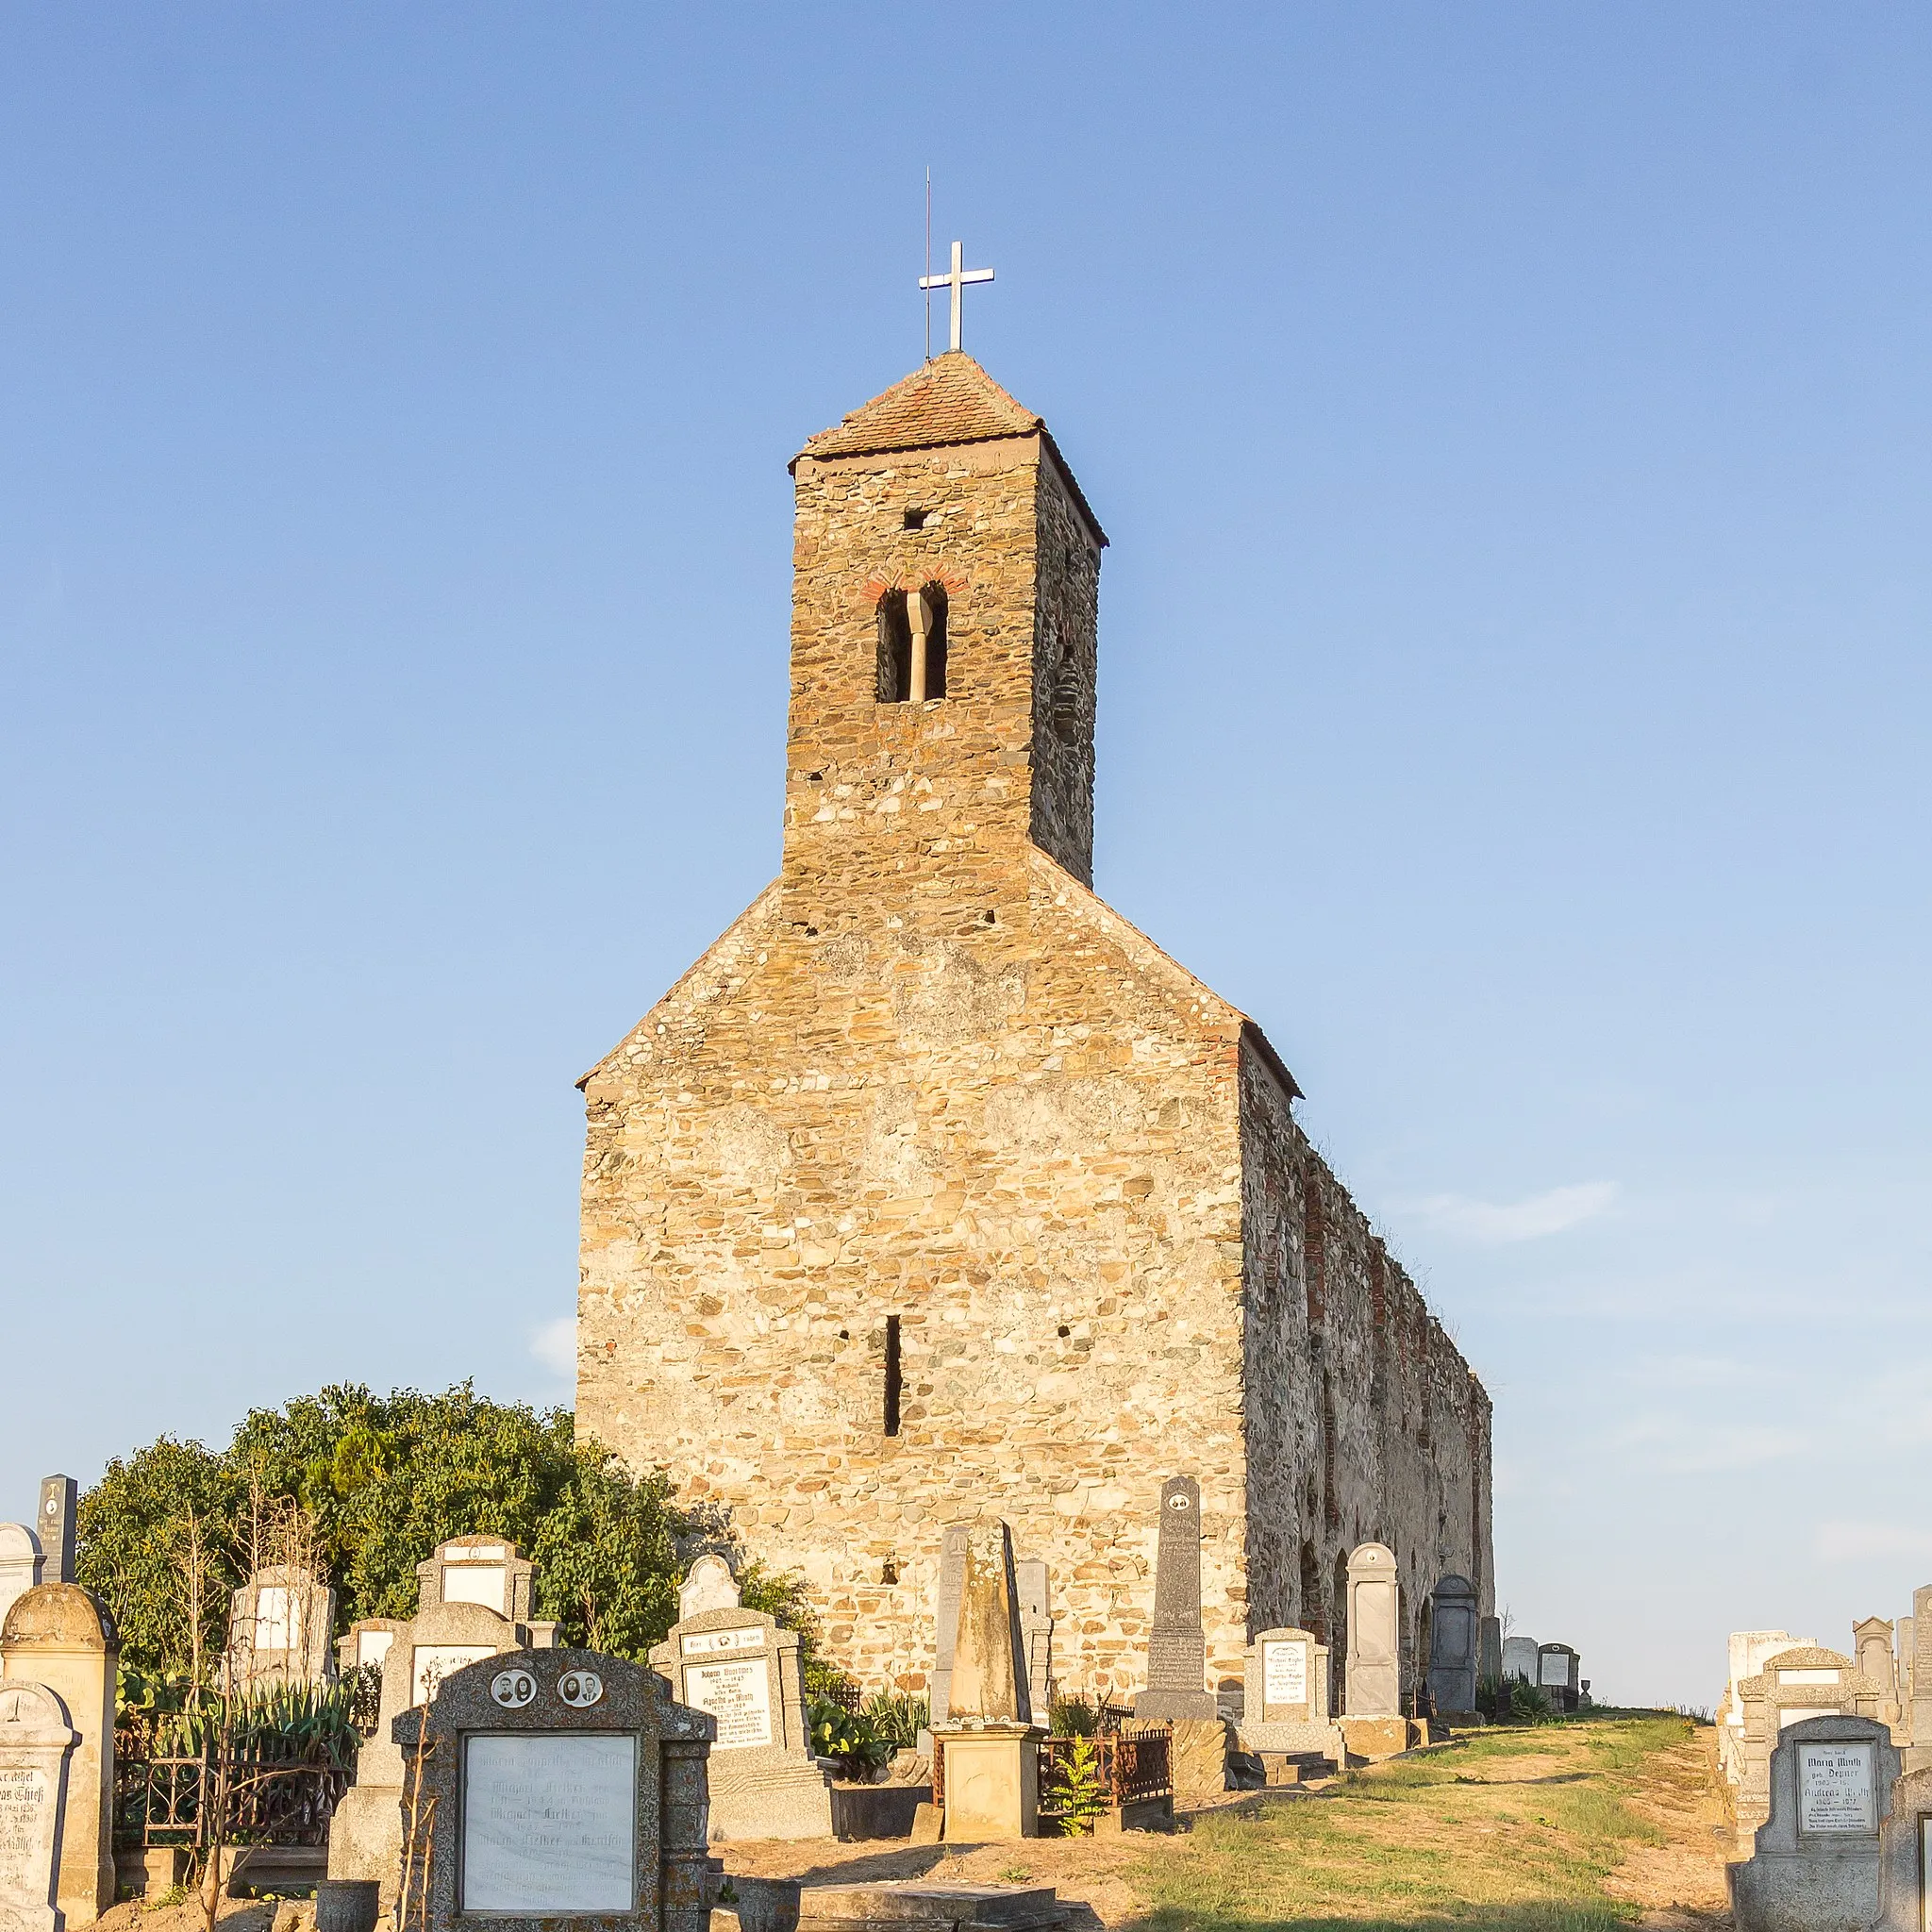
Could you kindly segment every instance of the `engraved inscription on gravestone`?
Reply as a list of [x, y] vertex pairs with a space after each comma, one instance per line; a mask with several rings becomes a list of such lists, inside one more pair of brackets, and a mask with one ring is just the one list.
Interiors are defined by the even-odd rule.
[[684, 1685], [685, 1700], [690, 1707], [709, 1712], [717, 1720], [716, 1750], [770, 1745], [773, 1741], [768, 1666], [762, 1657], [739, 1661], [694, 1665], [685, 1671]]
[[632, 1735], [479, 1736], [465, 1740], [459, 1910], [534, 1916], [631, 1911], [635, 1906], [637, 1738]]
[[1542, 1656], [1540, 1660], [1540, 1683], [1543, 1686], [1567, 1687], [1569, 1679], [1569, 1664], [1567, 1656], [1559, 1653], [1550, 1653]]
[[1872, 1745], [1859, 1743], [1799, 1743], [1798, 1752], [1799, 1830], [1804, 1833], [1874, 1833], [1877, 1829]]
[[1201, 1607], [1200, 1487], [1191, 1476], [1175, 1476], [1163, 1483], [1160, 1499], [1154, 1615], [1149, 1637], [1147, 1688], [1135, 1700], [1136, 1715], [1154, 1719], [1212, 1719], [1217, 1713], [1216, 1698], [1205, 1689], [1207, 1656]]
[[[0, 1902], [31, 1890], [36, 1863], [51, 1855], [52, 1792], [47, 1773], [39, 1766], [0, 1767]], [[43, 1874], [39, 1890], [47, 1890]]]
[[11, 1932], [53, 1932], [56, 1924], [56, 1852], [61, 1825], [63, 1762], [77, 1739], [57, 1696], [43, 1685], [16, 1681], [0, 1684], [0, 1925]]
[[1299, 1642], [1274, 1641], [1263, 1645], [1264, 1674], [1264, 1696], [1266, 1706], [1299, 1706], [1307, 1703], [1307, 1647]]

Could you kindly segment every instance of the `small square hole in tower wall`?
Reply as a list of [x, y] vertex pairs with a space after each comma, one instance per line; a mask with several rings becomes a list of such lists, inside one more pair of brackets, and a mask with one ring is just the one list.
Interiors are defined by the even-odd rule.
[[924, 508], [907, 508], [904, 513], [903, 524], [906, 531], [922, 531], [926, 525], [931, 513]]

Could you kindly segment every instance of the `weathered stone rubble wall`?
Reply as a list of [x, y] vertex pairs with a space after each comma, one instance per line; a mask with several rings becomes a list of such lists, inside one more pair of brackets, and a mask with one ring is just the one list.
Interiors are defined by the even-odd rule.
[[1396, 1554], [1402, 1589], [1405, 1684], [1416, 1681], [1426, 1595], [1443, 1574], [1465, 1574], [1476, 1586], [1481, 1614], [1493, 1614], [1490, 1398], [1417, 1290], [1291, 1116], [1288, 1093], [1253, 1042], [1243, 1051], [1241, 1080], [1244, 1239], [1248, 1305], [1246, 1388], [1250, 1477], [1250, 1593], [1257, 1627], [1300, 1624], [1324, 1636], [1339, 1659], [1345, 1647], [1345, 1569], [1348, 1553], [1363, 1541], [1382, 1541]]
[[[1065, 1683], [1119, 1691], [1141, 1681], [1161, 1480], [1186, 1471], [1202, 1481], [1208, 1640], [1221, 1672], [1237, 1674], [1245, 1629], [1240, 1177], [1235, 1079], [1240, 1020], [1041, 854], [1013, 855], [1023, 892], [990, 927], [891, 909], [876, 932], [802, 935], [772, 890], [590, 1079], [577, 1420], [636, 1467], [667, 1467], [685, 1498], [726, 1504], [754, 1550], [808, 1577], [830, 1653], [867, 1683], [922, 1687], [930, 1669], [940, 1537], [946, 1523], [988, 1511], [1008, 1518], [1018, 1553], [1051, 1566], [1058, 1675]], [[886, 1319], [898, 1315], [903, 1362], [902, 1432], [884, 1435]]]

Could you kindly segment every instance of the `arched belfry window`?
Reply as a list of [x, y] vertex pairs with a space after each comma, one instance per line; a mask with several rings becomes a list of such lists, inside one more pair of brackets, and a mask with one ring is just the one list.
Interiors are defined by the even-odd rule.
[[931, 582], [915, 591], [890, 590], [880, 599], [877, 608], [878, 640], [876, 697], [879, 703], [921, 702], [946, 697], [947, 595], [942, 584]]

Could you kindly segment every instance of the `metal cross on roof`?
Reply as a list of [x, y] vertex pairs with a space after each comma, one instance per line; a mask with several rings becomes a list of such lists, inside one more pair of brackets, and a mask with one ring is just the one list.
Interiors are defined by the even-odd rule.
[[950, 289], [950, 349], [956, 352], [962, 348], [962, 291], [966, 284], [989, 283], [994, 280], [994, 271], [991, 268], [967, 271], [962, 266], [962, 243], [956, 240], [951, 245], [951, 268], [947, 275], [922, 276], [919, 283], [922, 290], [928, 291], [943, 287]]

